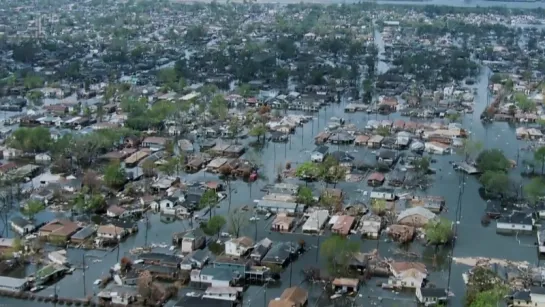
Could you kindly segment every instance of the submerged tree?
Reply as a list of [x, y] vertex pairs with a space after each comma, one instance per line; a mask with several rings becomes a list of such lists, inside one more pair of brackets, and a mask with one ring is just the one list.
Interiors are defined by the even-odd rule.
[[496, 172], [496, 171], [505, 172], [510, 168], [511, 164], [509, 160], [505, 156], [503, 152], [499, 149], [488, 149], [481, 152], [476, 159], [477, 167], [481, 172], [491, 171]]
[[487, 171], [480, 176], [479, 180], [487, 192], [493, 194], [502, 195], [502, 196], [507, 194], [510, 187], [510, 183], [508, 175], [506, 173], [499, 171]]
[[215, 215], [208, 221], [203, 230], [206, 234], [211, 236], [214, 235], [219, 235], [219, 233], [226, 223], [226, 221], [224, 217], [220, 215]]
[[326, 259], [331, 274], [334, 275], [340, 274], [344, 274], [348, 271], [350, 262], [355, 253], [359, 252], [360, 248], [359, 242], [349, 240], [340, 236], [334, 235], [329, 238], [321, 244], [320, 249], [320, 255]]
[[199, 207], [200, 208], [209, 208], [209, 214], [210, 220], [212, 217], [212, 209], [217, 205], [218, 201], [218, 197], [217, 192], [211, 189], [207, 189], [203, 194], [200, 200]]
[[37, 200], [29, 200], [24, 206], [21, 212], [24, 215], [30, 220], [34, 219], [35, 215], [45, 209], [45, 206], [41, 201]]
[[312, 205], [315, 201], [312, 190], [311, 188], [304, 186], [303, 186], [298, 189], [297, 198], [297, 203], [307, 205], [307, 206]]
[[440, 218], [439, 220], [433, 221], [433, 220], [428, 222], [425, 227], [426, 238], [429, 243], [437, 246], [440, 245], [447, 244], [452, 239], [453, 235], [453, 223], [445, 218]]
[[528, 184], [524, 185], [523, 189], [525, 197], [532, 205], [536, 204], [539, 200], [545, 197], [545, 180], [541, 178], [537, 177], [536, 177], [531, 180]]
[[243, 212], [240, 210], [236, 209], [229, 213], [229, 214], [227, 222], [228, 230], [230, 234], [238, 238], [241, 234], [241, 230], [246, 226], [249, 220], [248, 215]]

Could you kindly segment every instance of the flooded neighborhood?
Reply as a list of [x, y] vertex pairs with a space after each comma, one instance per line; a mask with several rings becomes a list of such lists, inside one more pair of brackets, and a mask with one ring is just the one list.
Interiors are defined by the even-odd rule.
[[0, 13], [0, 254], [0, 303], [9, 306], [227, 306], [232, 307], [373, 306], [545, 306], [545, 227], [545, 108], [545, 13], [538, 2], [443, 2], [295, 3], [136, 1], [6, 1]]

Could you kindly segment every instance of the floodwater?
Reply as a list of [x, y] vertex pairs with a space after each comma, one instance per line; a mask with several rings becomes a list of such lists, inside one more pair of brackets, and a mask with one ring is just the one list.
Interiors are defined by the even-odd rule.
[[[459, 223], [456, 246], [453, 253], [455, 257], [468, 257], [477, 256], [503, 258], [528, 261], [537, 264], [538, 260], [533, 236], [517, 237], [496, 235], [494, 223], [487, 227], [482, 227], [480, 221], [485, 205], [478, 192], [479, 185], [476, 178], [468, 177], [462, 193], [460, 193], [460, 174], [454, 172], [448, 162], [460, 159], [455, 156], [435, 156], [436, 162], [432, 167], [438, 169], [434, 183], [424, 194], [445, 196], [448, 210], [441, 215]], [[314, 145], [314, 136], [325, 128], [329, 119], [334, 116], [344, 118], [362, 128], [369, 119], [394, 119], [400, 116], [395, 114], [388, 116], [360, 113], [346, 114], [343, 110], [345, 99], [338, 105], [330, 105], [314, 114], [316, 118], [298, 129], [287, 144], [268, 143], [258, 153], [263, 166], [261, 172], [264, 178], [252, 184], [233, 182], [231, 209], [252, 203], [263, 196], [262, 187], [275, 178], [278, 166], [282, 167], [289, 161], [294, 167], [307, 160]], [[101, 290], [93, 285], [94, 281], [108, 274], [108, 270], [123, 256], [130, 256], [129, 249], [152, 243], [170, 245], [171, 234], [191, 228], [187, 221], [166, 222], [157, 215], [151, 215], [148, 230], [143, 222], [139, 223], [140, 230], [138, 234], [127, 239], [118, 250], [100, 251], [69, 250], [69, 258], [74, 266], [81, 267], [85, 259], [86, 270], [78, 269], [58, 282], [56, 287], [51, 286], [43, 290], [41, 294], [47, 295], [55, 293], [62, 297], [82, 297], [96, 294]], [[323, 237], [300, 234], [281, 234], [267, 231], [271, 219], [246, 226], [244, 234], [257, 239], [268, 237], [274, 241], [297, 241], [302, 238], [310, 248], [282, 274], [281, 283], [265, 287], [251, 286], [244, 294], [244, 306], [265, 306], [269, 300], [280, 296], [284, 288], [294, 284], [309, 289], [309, 306], [326, 306], [331, 304], [322, 294], [321, 286], [302, 283], [301, 269], [311, 266], [319, 266], [322, 260], [318, 257], [318, 246]], [[495, 123], [484, 127], [478, 117], [487, 105], [487, 85], [488, 69], [483, 69], [476, 83], [476, 103], [474, 113], [465, 115], [462, 122], [471, 133], [473, 138], [482, 140], [486, 148], [501, 148], [509, 158], [521, 162], [528, 153], [519, 149], [524, 145], [515, 138], [514, 128], [505, 123]], [[413, 243], [408, 249], [423, 256], [417, 260], [426, 263], [431, 274], [430, 281], [439, 287], [449, 287], [455, 296], [452, 300], [453, 306], [461, 306], [465, 290], [462, 275], [469, 267], [453, 264], [449, 275], [448, 249], [439, 249], [436, 260], [432, 260], [435, 250]], [[373, 277], [367, 285], [362, 287], [356, 299], [357, 305], [367, 305], [374, 302], [383, 306], [416, 305], [413, 294], [396, 294], [389, 291], [384, 291], [375, 285], [379, 279]], [[368, 252], [378, 247], [381, 256], [392, 257], [394, 251], [400, 247], [384, 241], [363, 241], [356, 235], [349, 239], [361, 241], [361, 251]], [[339, 183], [350, 200], [363, 199], [363, 190], [370, 190], [365, 183]], [[347, 150], [357, 159], [373, 153], [364, 148], [351, 146], [334, 146], [332, 150]], [[206, 181], [218, 179], [212, 174], [198, 173], [186, 177], [192, 180]], [[0, 303], [15, 303], [19, 306], [41, 306], [36, 302], [15, 301], [2, 298]], [[227, 198], [214, 213], [226, 216], [229, 208]], [[29, 268], [24, 272], [13, 272], [13, 276], [22, 276], [33, 273], [34, 268]], [[459, 202], [461, 206], [460, 220], [456, 219], [456, 207]], [[380, 41], [380, 32], [376, 37]]]

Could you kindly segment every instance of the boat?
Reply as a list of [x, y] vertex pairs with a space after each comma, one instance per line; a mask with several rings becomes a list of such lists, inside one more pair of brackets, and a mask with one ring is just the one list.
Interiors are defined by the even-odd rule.
[[36, 286], [32, 288], [29, 290], [32, 292], [37, 292], [45, 288], [44, 286]]

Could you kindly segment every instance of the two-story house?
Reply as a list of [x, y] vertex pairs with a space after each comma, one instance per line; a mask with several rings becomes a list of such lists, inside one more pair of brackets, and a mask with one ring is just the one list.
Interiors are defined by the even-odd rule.
[[200, 227], [189, 231], [184, 234], [182, 238], [181, 247], [181, 253], [190, 253], [194, 251], [203, 247], [206, 241], [206, 237], [202, 229]]
[[201, 286], [216, 287], [230, 287], [236, 283], [240, 279], [241, 275], [237, 273], [225, 268], [210, 267], [206, 267], [201, 270], [192, 270], [190, 274], [190, 281]]
[[248, 237], [240, 237], [238, 238], [232, 239], [226, 242], [225, 245], [225, 253], [226, 255], [239, 257], [245, 255], [249, 250], [253, 248], [254, 243], [252, 239]]

